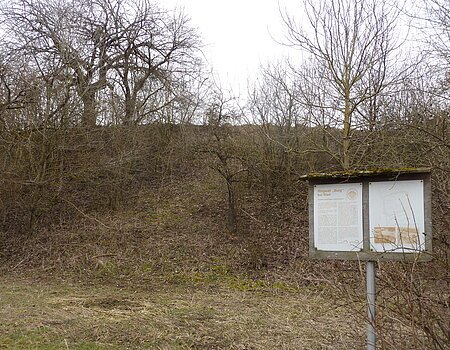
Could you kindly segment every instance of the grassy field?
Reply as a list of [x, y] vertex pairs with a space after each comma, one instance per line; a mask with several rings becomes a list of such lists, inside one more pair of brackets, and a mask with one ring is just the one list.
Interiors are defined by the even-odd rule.
[[[177, 283], [148, 285], [135, 288], [106, 285], [102, 286], [77, 283], [51, 282], [28, 277], [3, 277], [0, 283], [0, 348], [5, 349], [342, 349], [361, 348], [362, 344], [355, 343], [355, 326], [350, 323], [345, 308], [339, 308], [332, 304], [332, 297], [326, 289], [300, 289], [279, 283], [275, 284], [250, 280], [237, 276], [230, 276], [214, 283], [202, 281], [195, 283]], [[364, 335], [364, 330], [359, 330], [360, 335]]]

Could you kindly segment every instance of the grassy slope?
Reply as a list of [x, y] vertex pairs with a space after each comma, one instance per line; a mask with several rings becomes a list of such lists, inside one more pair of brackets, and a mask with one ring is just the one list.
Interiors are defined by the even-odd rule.
[[[79, 213], [79, 220], [76, 226], [58, 226], [37, 232], [29, 239], [6, 247], [9, 255], [3, 266], [4, 277], [0, 280], [0, 348], [13, 349], [121, 349], [129, 348], [172, 349], [342, 349], [358, 348], [354, 338], [357, 332], [350, 328], [345, 308], [336, 308], [329, 290], [324, 285], [299, 283], [294, 273], [289, 278], [269, 277], [266, 272], [258, 272], [264, 261], [269, 261], [259, 243], [266, 232], [261, 222], [244, 217], [242, 231], [234, 234], [225, 230], [223, 189], [214, 174], [204, 174], [210, 178], [194, 176], [177, 183], [169, 183], [157, 189], [145, 188], [133, 201], [133, 205], [112, 213]], [[248, 206], [245, 215], [251, 215], [259, 208]], [[273, 265], [274, 274], [284, 274]]]
[[[222, 184], [214, 174], [206, 173], [174, 182], [168, 182], [157, 188], [143, 188], [136, 197], [130, 199], [131, 205], [113, 212], [81, 212], [73, 208], [79, 219], [74, 225], [58, 225], [36, 232], [31, 238], [16, 242], [3, 239], [0, 287], [0, 349], [295, 349], [359, 349], [364, 347], [365, 330], [364, 317], [364, 290], [363, 284], [352, 289], [359, 293], [350, 306], [348, 299], [337, 296], [326, 279], [336, 271], [349, 275], [346, 281], [357, 281], [358, 273], [353, 265], [337, 265], [331, 262], [311, 262], [306, 257], [307, 226], [303, 212], [285, 205], [283, 209], [261, 208], [259, 201], [247, 201], [241, 213], [241, 230], [236, 233], [227, 232], [225, 221], [225, 201]], [[397, 343], [407, 339], [399, 332]], [[412, 348], [408, 343], [403, 348]]]
[[[6, 237], [0, 241], [3, 256], [0, 255], [1, 268], [10, 271], [31, 270], [66, 277], [107, 281], [113, 278], [124, 283], [160, 279], [164, 282], [181, 279], [199, 279], [206, 278], [217, 269], [240, 273], [250, 271], [254, 273], [269, 267], [276, 272], [278, 267], [285, 267], [286, 258], [295, 263], [297, 257], [306, 257], [307, 252], [302, 245], [307, 237], [307, 227], [304, 213], [287, 214], [295, 224], [286, 223], [289, 233], [270, 218], [261, 219], [261, 210], [273, 212], [270, 208], [260, 208], [260, 203], [246, 203], [245, 209], [240, 212], [240, 230], [234, 234], [226, 229], [225, 195], [223, 184], [214, 173], [206, 173], [174, 182], [168, 182], [157, 188], [144, 188], [133, 198], [129, 198], [129, 204], [113, 212], [83, 212], [77, 208], [72, 208], [78, 219], [73, 225], [57, 225], [37, 231], [29, 238], [19, 237], [20, 241]], [[285, 218], [277, 219], [284, 224]]]

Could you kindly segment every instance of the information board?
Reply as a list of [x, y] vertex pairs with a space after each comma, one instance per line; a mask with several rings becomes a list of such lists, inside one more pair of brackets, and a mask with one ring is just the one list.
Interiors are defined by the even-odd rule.
[[330, 184], [316, 185], [314, 188], [314, 244], [316, 249], [330, 251], [358, 251], [362, 249], [363, 245], [362, 204], [362, 183], [352, 183], [348, 184]]
[[424, 215], [423, 180], [406, 180], [404, 181], [393, 181], [369, 182], [369, 219], [370, 241], [370, 250], [378, 252], [391, 252], [412, 253], [425, 250], [425, 224]]
[[376, 318], [376, 261], [406, 261], [413, 262], [432, 260], [431, 170], [426, 168], [416, 169], [409, 169], [382, 169], [325, 173], [312, 173], [305, 177], [309, 183], [309, 257], [316, 259], [332, 259], [366, 261], [367, 311], [368, 318], [367, 331], [367, 349], [375, 349], [377, 341], [375, 328]]
[[430, 261], [432, 257], [431, 174], [429, 169], [387, 169], [326, 173], [316, 173], [308, 175], [309, 187], [309, 254], [311, 258], [368, 261]]

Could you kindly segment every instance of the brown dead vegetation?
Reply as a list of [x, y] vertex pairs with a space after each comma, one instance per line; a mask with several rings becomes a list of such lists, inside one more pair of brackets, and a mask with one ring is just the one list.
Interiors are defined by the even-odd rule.
[[[149, 290], [180, 286], [189, 290], [225, 290], [255, 292], [265, 291], [271, 295], [287, 292], [295, 299], [303, 289], [333, 293], [333, 305], [347, 309], [353, 316], [352, 324], [365, 324], [363, 267], [356, 263], [310, 261], [307, 256], [307, 210], [306, 185], [299, 176], [315, 168], [305, 155], [286, 153], [275, 144], [270, 152], [279, 152], [284, 156], [270, 158], [257, 144], [259, 135], [236, 126], [230, 137], [235, 146], [232, 150], [247, 169], [234, 184], [237, 197], [237, 230], [230, 230], [227, 221], [227, 186], [211, 164], [215, 159], [200, 150], [208, 141], [208, 130], [197, 126], [175, 127], [161, 126], [93, 130], [81, 135], [77, 131], [65, 133], [65, 152], [59, 148], [47, 158], [45, 177], [38, 184], [29, 181], [33, 163], [26, 161], [3, 178], [2, 199], [1, 271], [8, 275], [34, 276], [40, 281], [62, 281], [89, 286], [109, 286]], [[445, 326], [448, 313], [446, 302], [446, 250], [448, 227], [445, 216], [448, 199], [445, 195], [445, 172], [436, 167], [433, 174], [435, 258], [432, 262], [415, 266], [407, 264], [381, 264], [379, 274], [379, 306], [378, 326], [382, 348], [440, 347], [446, 340]], [[107, 296], [80, 302], [82, 309], [114, 309], [117, 313], [138, 312], [143, 307], [132, 298], [117, 294], [112, 300]], [[36, 135], [19, 136], [12, 154], [20, 154], [20, 145], [44, 141]], [[225, 349], [239, 340], [234, 338], [221, 343], [206, 345]], [[364, 332], [354, 328], [345, 332], [354, 339], [363, 337]], [[276, 338], [289, 349], [291, 332], [283, 329], [286, 338]], [[396, 159], [406, 156], [402, 164], [411, 166], [408, 160], [409, 153], [400, 148]], [[192, 349], [199, 344], [188, 337], [181, 342]], [[422, 163], [447, 161], [437, 154]], [[93, 335], [87, 338], [106, 342], [107, 335], [97, 338]]]

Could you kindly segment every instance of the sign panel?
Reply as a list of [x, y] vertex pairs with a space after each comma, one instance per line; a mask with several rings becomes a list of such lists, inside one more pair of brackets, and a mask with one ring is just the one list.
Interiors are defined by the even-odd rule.
[[370, 247], [371, 251], [380, 252], [409, 253], [415, 253], [425, 250], [425, 236], [424, 199], [424, 188], [422, 180], [406, 180], [402, 181], [393, 181], [369, 182], [369, 219]]
[[319, 250], [332, 251], [358, 251], [362, 249], [363, 245], [362, 201], [362, 183], [347, 183], [345, 184], [323, 184], [314, 186], [314, 247]]
[[421, 169], [385, 169], [327, 173], [313, 173], [307, 176], [309, 183], [309, 254], [311, 258], [368, 261], [432, 261], [431, 169], [423, 168]]

